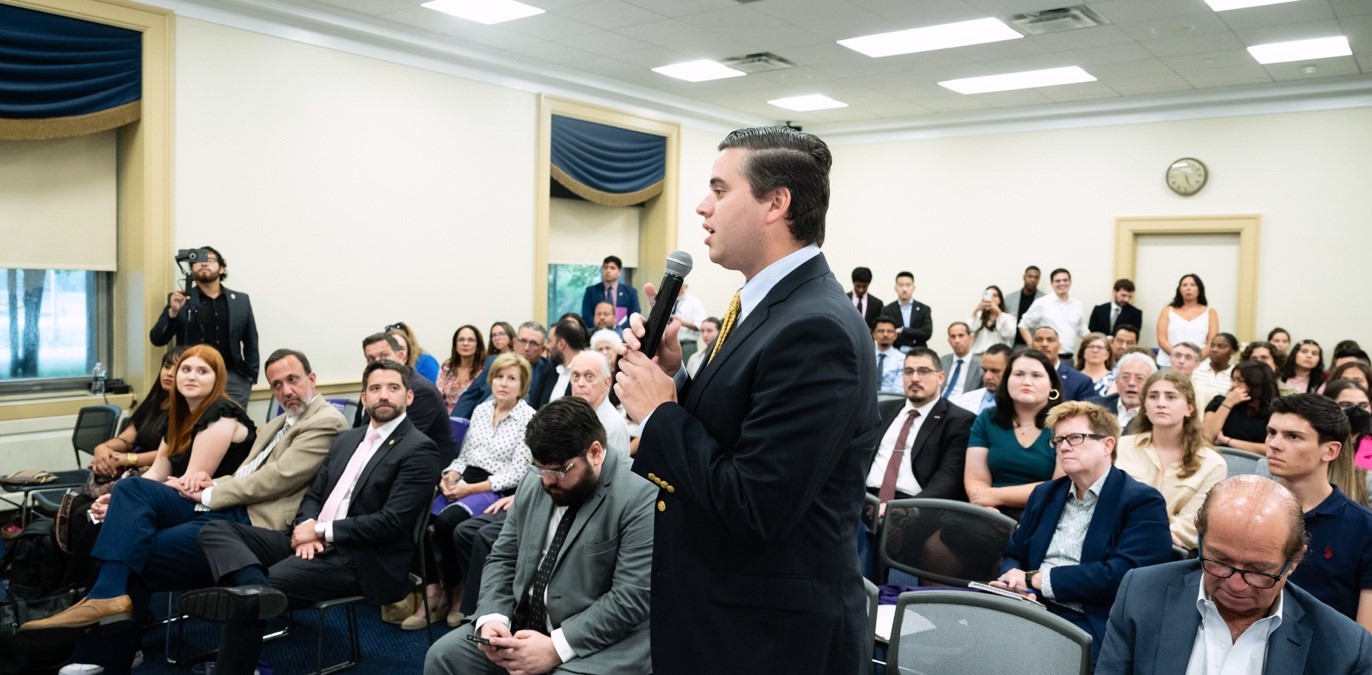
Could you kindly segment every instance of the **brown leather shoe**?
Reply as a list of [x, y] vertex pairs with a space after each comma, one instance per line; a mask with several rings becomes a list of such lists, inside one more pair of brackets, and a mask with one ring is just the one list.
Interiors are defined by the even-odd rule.
[[84, 599], [66, 610], [47, 618], [30, 621], [21, 625], [18, 631], [26, 633], [26, 637], [37, 639], [48, 637], [68, 636], [74, 632], [82, 632], [96, 625], [104, 625], [131, 620], [132, 609], [131, 600], [127, 594], [115, 598], [105, 599]]

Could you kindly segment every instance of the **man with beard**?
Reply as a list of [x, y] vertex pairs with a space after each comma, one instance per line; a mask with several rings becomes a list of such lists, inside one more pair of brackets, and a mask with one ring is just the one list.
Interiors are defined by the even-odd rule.
[[588, 347], [588, 338], [581, 324], [573, 318], [565, 318], [554, 324], [551, 330], [549, 348], [549, 358], [556, 371], [548, 373], [537, 383], [538, 389], [532, 389], [528, 401], [530, 405], [536, 409], [550, 401], [571, 394], [570, 384], [571, 372], [568, 366], [575, 357]]
[[941, 361], [935, 352], [926, 348], [915, 347], [906, 355], [902, 372], [906, 400], [879, 403], [883, 433], [867, 475], [867, 491], [878, 496], [882, 503], [898, 498], [919, 497], [967, 501], [963, 477], [968, 439], [975, 415], [940, 397], [946, 381]]
[[[424, 672], [429, 675], [515, 672], [650, 673], [648, 600], [653, 543], [654, 485], [629, 471], [626, 458], [605, 449], [606, 435], [592, 407], [576, 396], [555, 400], [540, 408], [527, 426], [525, 438], [533, 454], [533, 471], [521, 482], [507, 521], [486, 563], [475, 623], [464, 624], [435, 643], [427, 654]], [[660, 488], [675, 489], [657, 478]]]
[[[412, 370], [406, 388], [411, 391], [412, 401], [408, 406], [408, 416], [415, 427], [436, 444], [443, 462], [448, 463], [458, 456], [460, 448], [452, 436], [452, 429], [442, 395], [433, 382]], [[406, 350], [394, 336], [386, 333], [375, 333], [363, 339], [364, 355], [368, 363], [384, 360], [406, 363]], [[364, 407], [359, 411], [355, 426], [362, 426], [368, 409]]]
[[251, 675], [258, 664], [265, 621], [287, 610], [330, 599], [360, 594], [376, 605], [396, 602], [410, 590], [409, 577], [415, 523], [429, 503], [441, 466], [436, 445], [410, 422], [405, 411], [412, 401], [410, 368], [396, 361], [380, 360], [368, 364], [363, 372], [363, 398], [371, 423], [340, 434], [301, 503], [291, 528], [273, 530], [220, 520], [203, 527], [198, 538], [219, 587], [190, 591], [181, 596], [180, 610], [198, 618], [224, 624], [216, 671], [225, 675]]
[[150, 332], [150, 342], [156, 346], [165, 346], [175, 338], [177, 347], [207, 344], [215, 347], [224, 358], [228, 376], [225, 388], [227, 395], [246, 409], [251, 388], [258, 378], [259, 360], [258, 335], [248, 294], [225, 288], [221, 282], [227, 278], [227, 263], [217, 250], [209, 246], [198, 249], [203, 257], [192, 264], [191, 269], [196, 285], [192, 288], [175, 290], [169, 295], [167, 304]]

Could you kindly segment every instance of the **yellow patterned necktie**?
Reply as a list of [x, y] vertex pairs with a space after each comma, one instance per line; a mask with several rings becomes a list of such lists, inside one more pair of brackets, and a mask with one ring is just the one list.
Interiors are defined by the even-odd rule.
[[708, 361], [712, 361], [724, 343], [728, 336], [741, 311], [741, 304], [739, 292], [735, 292], [727, 309], [721, 328], [721, 332], [716, 340]]

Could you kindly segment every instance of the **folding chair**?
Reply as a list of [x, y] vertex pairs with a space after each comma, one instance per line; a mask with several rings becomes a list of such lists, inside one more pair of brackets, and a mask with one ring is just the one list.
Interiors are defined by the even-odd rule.
[[984, 582], [997, 577], [1006, 545], [1016, 525], [1014, 520], [1000, 513], [967, 503], [940, 499], [914, 498], [888, 501], [878, 540], [879, 560], [884, 570], [896, 569], [918, 577], [922, 585], [936, 584], [965, 587], [969, 581]]
[[1227, 464], [1227, 473], [1229, 477], [1248, 474], [1257, 474], [1258, 463], [1263, 457], [1259, 454], [1230, 447], [1216, 447]]
[[83, 453], [93, 458], [94, 448], [114, 436], [122, 412], [120, 408], [112, 404], [99, 404], [80, 408], [72, 436], [72, 444], [77, 468], [73, 470], [55, 471], [56, 480], [38, 485], [12, 486], [0, 483], [0, 489], [7, 493], [20, 493], [20, 500], [17, 504], [9, 498], [4, 499], [21, 509], [21, 524], [27, 524], [35, 494], [39, 492], [51, 492], [59, 496], [68, 489], [82, 486], [88, 478], [87, 460], [83, 459]]

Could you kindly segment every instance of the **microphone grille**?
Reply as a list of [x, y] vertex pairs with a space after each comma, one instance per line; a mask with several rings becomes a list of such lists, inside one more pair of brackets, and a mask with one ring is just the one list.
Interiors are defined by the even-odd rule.
[[665, 269], [666, 273], [676, 275], [684, 278], [689, 274], [693, 267], [693, 260], [690, 254], [682, 250], [675, 250], [668, 254], [665, 263]]

